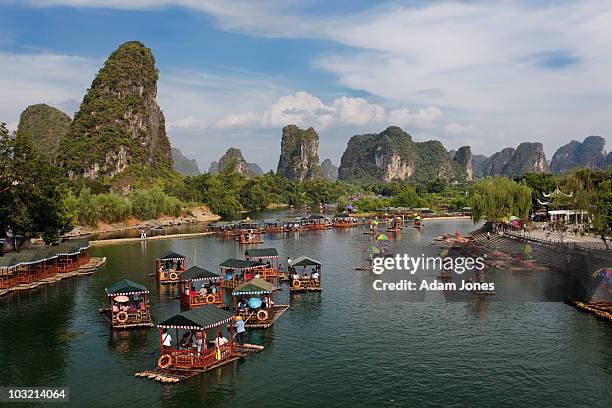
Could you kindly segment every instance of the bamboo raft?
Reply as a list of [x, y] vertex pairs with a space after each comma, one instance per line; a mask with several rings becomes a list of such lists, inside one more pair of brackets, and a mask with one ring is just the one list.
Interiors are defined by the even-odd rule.
[[245, 357], [251, 353], [258, 352], [264, 349], [264, 346], [249, 344], [234, 344], [234, 354], [233, 356], [210, 366], [205, 369], [184, 369], [170, 368], [164, 369], [156, 368], [152, 370], [147, 370], [133, 374], [136, 377], [145, 378], [164, 383], [176, 383], [217, 368]]
[[[135, 328], [150, 328], [155, 327], [154, 323], [150, 321], [143, 321], [132, 323], [126, 323], [119, 326], [113, 326], [113, 329], [118, 330], [128, 329]], [[103, 315], [108, 321], [112, 323], [111, 311], [110, 308], [103, 308], [99, 309], [99, 313]]]
[[74, 270], [69, 272], [61, 273], [57, 273], [49, 277], [41, 279], [37, 281], [29, 283], [23, 283], [7, 289], [0, 290], [0, 296], [6, 295], [12, 292], [31, 290], [39, 287], [45, 285], [59, 282], [60, 281], [78, 276], [85, 276], [93, 274], [97, 269], [106, 263], [106, 257], [100, 258], [91, 258], [90, 261]]
[[571, 304], [580, 310], [593, 314], [598, 317], [607, 320], [612, 321], [612, 303], [608, 302], [579, 302], [571, 302]]
[[257, 319], [257, 314], [254, 312], [245, 318], [245, 328], [267, 328], [271, 326], [289, 307], [289, 305], [276, 305], [271, 308], [268, 319], [261, 321]]

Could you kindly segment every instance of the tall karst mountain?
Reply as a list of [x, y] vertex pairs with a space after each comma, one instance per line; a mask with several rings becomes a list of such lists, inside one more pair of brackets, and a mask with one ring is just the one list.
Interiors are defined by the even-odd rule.
[[303, 130], [294, 125], [289, 125], [284, 127], [282, 131], [281, 152], [277, 169], [277, 173], [285, 177], [290, 180], [307, 180], [311, 179], [322, 178], [323, 176], [319, 163], [318, 149], [319, 141], [319, 137], [315, 130], [311, 127], [306, 130]]
[[576, 167], [585, 167], [593, 169], [603, 169], [607, 167], [607, 157], [605, 148], [606, 140], [600, 136], [588, 136], [582, 143], [574, 140], [558, 149], [553, 156], [550, 166], [550, 170], [554, 173], [561, 173]]
[[520, 176], [527, 172], [543, 173], [548, 172], [548, 167], [542, 143], [537, 142], [533, 143], [527, 142], [522, 142], [516, 149], [509, 147], [502, 150], [483, 160], [479, 157], [478, 162], [473, 161], [472, 165], [477, 176], [502, 176], [511, 177]]
[[28, 133], [31, 137], [34, 150], [40, 153], [50, 161], [55, 162], [60, 142], [67, 132], [71, 122], [71, 118], [65, 113], [53, 107], [43, 104], [30, 105], [21, 113], [17, 133]]
[[173, 164], [174, 170], [183, 175], [189, 176], [193, 176], [201, 174], [195, 159], [190, 159], [184, 156], [182, 152], [177, 148], [172, 148], [171, 153]]
[[336, 181], [338, 178], [338, 167], [333, 164], [331, 160], [332, 159], [327, 158], [322, 162], [320, 166], [324, 177], [329, 180], [332, 181]]
[[449, 153], [439, 141], [414, 142], [411, 136], [400, 128], [392, 125], [379, 134], [367, 134], [354, 136], [350, 139], [341, 160], [339, 171], [339, 180], [379, 180], [384, 181], [412, 179], [419, 181], [426, 181], [437, 177], [441, 177], [451, 180], [464, 180], [472, 177], [471, 162], [471, 152], [469, 147], [461, 147], [451, 160]]
[[221, 172], [229, 172], [233, 171], [244, 175], [245, 177], [250, 178], [263, 174], [263, 170], [255, 163], [248, 163], [244, 158], [240, 149], [234, 147], [230, 147], [223, 156], [220, 157], [219, 161], [212, 162], [207, 173], [215, 174]]
[[158, 73], [151, 50], [138, 41], [131, 41], [122, 45], [112, 53], [93, 81], [67, 133], [62, 139], [58, 160], [60, 164], [72, 178], [83, 178], [93, 180], [101, 180], [115, 177], [130, 168], [143, 168], [158, 171], [172, 170], [172, 163], [170, 143], [165, 130], [165, 118], [156, 102]]

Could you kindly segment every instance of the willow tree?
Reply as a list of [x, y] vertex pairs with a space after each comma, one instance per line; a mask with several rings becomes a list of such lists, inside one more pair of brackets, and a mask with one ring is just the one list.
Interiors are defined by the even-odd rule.
[[505, 218], [512, 216], [517, 216], [522, 219], [526, 219], [532, 206], [532, 190], [527, 186], [502, 177], [482, 179], [475, 183], [470, 196], [470, 201], [472, 209], [472, 219], [475, 223], [481, 220], [485, 220], [498, 222]]

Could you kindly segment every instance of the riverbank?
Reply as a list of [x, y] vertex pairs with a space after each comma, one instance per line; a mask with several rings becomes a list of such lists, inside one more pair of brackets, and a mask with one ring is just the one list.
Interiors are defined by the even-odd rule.
[[96, 227], [88, 226], [78, 226], [68, 233], [63, 236], [63, 238], [73, 238], [90, 235], [137, 230], [159, 230], [166, 227], [217, 221], [222, 217], [211, 213], [207, 206], [200, 206], [189, 209], [191, 214], [179, 217], [173, 217], [163, 216], [157, 219], [147, 220], [140, 220], [131, 218], [123, 222], [110, 224], [100, 222]]

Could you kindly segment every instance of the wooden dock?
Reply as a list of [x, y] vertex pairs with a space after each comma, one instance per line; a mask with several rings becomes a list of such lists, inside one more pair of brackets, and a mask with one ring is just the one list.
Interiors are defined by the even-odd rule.
[[57, 273], [49, 277], [41, 279], [37, 281], [29, 283], [22, 283], [10, 288], [0, 290], [0, 296], [3, 296], [13, 292], [32, 290], [41, 286], [58, 282], [60, 281], [78, 276], [85, 276], [93, 274], [97, 269], [106, 263], [106, 257], [98, 258], [93, 257], [89, 262], [70, 272], [62, 273]]
[[231, 357], [212, 365], [205, 369], [188, 369], [170, 368], [164, 369], [156, 368], [152, 370], [147, 370], [133, 374], [136, 377], [145, 378], [164, 383], [176, 383], [220, 367], [245, 357], [251, 353], [258, 352], [264, 349], [264, 346], [249, 344], [234, 344], [234, 353]]
[[608, 302], [571, 302], [571, 304], [580, 310], [586, 312], [593, 314], [598, 317], [612, 322], [612, 303]]

